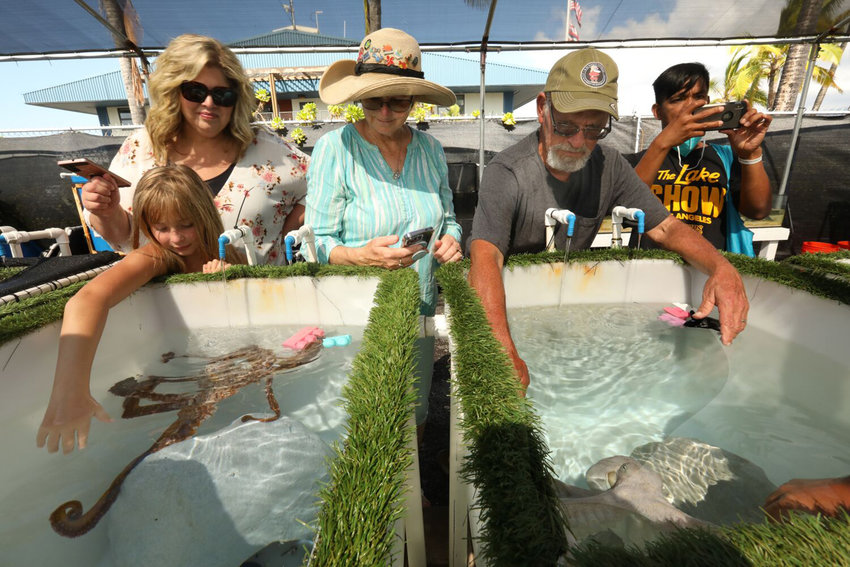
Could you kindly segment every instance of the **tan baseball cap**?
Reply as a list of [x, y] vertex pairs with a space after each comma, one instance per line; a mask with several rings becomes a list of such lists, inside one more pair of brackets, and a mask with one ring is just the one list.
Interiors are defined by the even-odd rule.
[[583, 48], [569, 53], [557, 61], [550, 71], [543, 91], [549, 94], [556, 110], [563, 113], [569, 113], [590, 110], [599, 110], [610, 114], [614, 119], [618, 119], [617, 96], [618, 66], [608, 55], [594, 48]]

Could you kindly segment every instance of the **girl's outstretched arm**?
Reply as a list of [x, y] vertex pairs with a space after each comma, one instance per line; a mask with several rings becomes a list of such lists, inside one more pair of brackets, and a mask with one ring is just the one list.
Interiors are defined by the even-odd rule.
[[86, 447], [88, 433], [92, 416], [104, 421], [111, 421], [110, 417], [98, 402], [91, 396], [89, 383], [92, 364], [107, 318], [109, 309], [128, 296], [151, 279], [166, 272], [164, 263], [156, 261], [146, 246], [131, 253], [116, 265], [97, 276], [69, 300], [65, 308], [59, 344], [59, 351], [53, 386], [46, 412], [37, 435], [37, 447], [43, 447], [46, 443], [49, 452], [56, 452], [61, 445], [64, 453], [72, 452], [76, 443], [81, 450]]

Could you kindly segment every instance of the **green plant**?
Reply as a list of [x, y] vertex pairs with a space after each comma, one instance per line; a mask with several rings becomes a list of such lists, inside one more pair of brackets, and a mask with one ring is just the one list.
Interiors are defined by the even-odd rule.
[[459, 105], [455, 104], [448, 107], [448, 116], [455, 117], [460, 116], [460, 109]]
[[417, 103], [412, 112], [411, 115], [414, 119], [416, 123], [423, 123], [427, 122], [427, 118], [429, 114], [429, 105], [421, 103]]
[[293, 142], [297, 144], [297, 145], [302, 148], [307, 139], [307, 137], [302, 128], [298, 127], [298, 128], [293, 129], [290, 136]]
[[296, 116], [297, 119], [303, 122], [314, 122], [316, 119], [316, 103], [306, 103], [298, 112]]
[[345, 110], [342, 105], [329, 105], [327, 109], [329, 113], [331, 119], [338, 119], [342, 117]]
[[255, 91], [255, 98], [262, 103], [267, 103], [272, 99], [268, 90], [264, 88], [261, 88]]
[[474, 118], [478, 118], [480, 115], [480, 110], [477, 109], [472, 111], [472, 117]]
[[512, 113], [513, 112], [506, 112], [503, 116], [501, 120], [503, 125], [508, 126], [514, 126], [516, 125], [516, 121]]
[[279, 116], [275, 116], [272, 120], [270, 124], [271, 128], [285, 136], [286, 134], [287, 128], [284, 123], [283, 119]]
[[352, 123], [356, 122], [365, 118], [364, 110], [360, 106], [353, 104], [349, 104], [345, 107], [344, 114], [344, 118], [347, 123]]

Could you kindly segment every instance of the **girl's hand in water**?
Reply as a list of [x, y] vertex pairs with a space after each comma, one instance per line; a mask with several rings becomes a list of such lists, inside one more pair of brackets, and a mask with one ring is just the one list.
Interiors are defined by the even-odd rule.
[[37, 447], [41, 448], [46, 444], [49, 452], [54, 453], [58, 451], [60, 443], [65, 454], [72, 452], [76, 443], [80, 450], [86, 447], [92, 416], [103, 422], [113, 421], [105, 410], [87, 391], [84, 395], [72, 395], [67, 399], [57, 402], [52, 396], [37, 435]]
[[202, 269], [205, 274], [222, 272], [232, 265], [219, 259], [215, 259], [211, 260], [204, 264]]

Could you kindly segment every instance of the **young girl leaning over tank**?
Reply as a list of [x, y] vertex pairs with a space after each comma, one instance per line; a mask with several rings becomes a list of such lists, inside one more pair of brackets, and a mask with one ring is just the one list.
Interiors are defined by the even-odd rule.
[[[112, 419], [90, 393], [90, 374], [93, 361], [110, 309], [153, 278], [170, 273], [213, 272], [223, 269], [218, 254], [218, 238], [224, 229], [208, 187], [191, 168], [181, 165], [152, 168], [139, 180], [133, 201], [132, 251], [116, 265], [100, 274], [78, 291], [65, 306], [56, 371], [47, 409], [37, 435], [37, 446], [42, 448], [46, 444], [49, 452], [57, 452], [61, 444], [64, 453], [72, 452], [76, 443], [80, 449], [85, 448], [92, 416], [106, 423]], [[223, 267], [244, 261], [236, 251], [229, 247]], [[139, 247], [140, 236], [144, 236], [148, 241]]]

